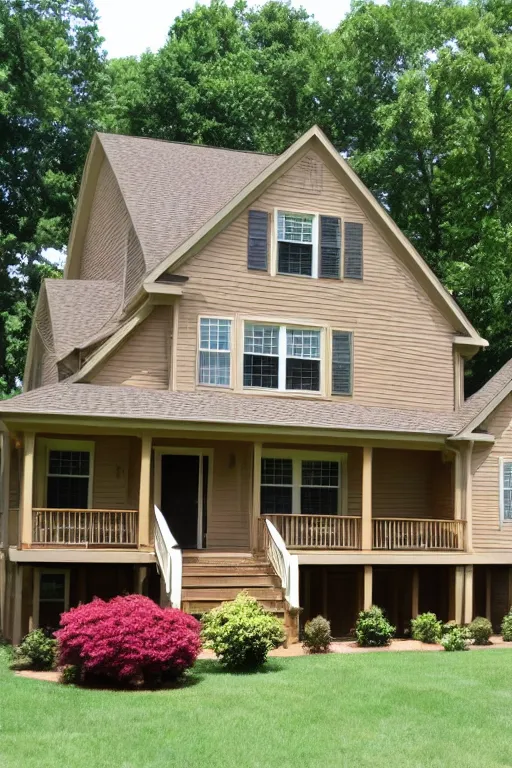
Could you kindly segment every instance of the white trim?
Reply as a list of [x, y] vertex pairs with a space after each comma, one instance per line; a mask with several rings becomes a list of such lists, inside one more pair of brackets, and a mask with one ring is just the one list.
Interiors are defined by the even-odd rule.
[[500, 530], [504, 525], [508, 525], [512, 523], [512, 518], [505, 518], [505, 510], [504, 493], [505, 489], [504, 484], [504, 468], [505, 464], [512, 463], [512, 458], [504, 457], [499, 457], [499, 506], [500, 526]]
[[[94, 471], [95, 441], [86, 441], [63, 439], [38, 438], [38, 442], [41, 446], [44, 452], [44, 462], [41, 466], [44, 468], [43, 485], [37, 490], [43, 496], [42, 503], [43, 508], [47, 506], [47, 481], [49, 474], [49, 456], [51, 450], [72, 451], [88, 452], [89, 456], [88, 497], [87, 508], [91, 509], [93, 505]], [[41, 477], [39, 470], [36, 477]]]
[[203, 457], [208, 457], [208, 477], [207, 500], [207, 523], [212, 507], [212, 493], [213, 463], [214, 449], [210, 448], [186, 448], [163, 446], [154, 446], [153, 450], [155, 455], [154, 470], [154, 488], [153, 493], [155, 506], [161, 509], [162, 469], [162, 455], [186, 455], [199, 457], [198, 498], [197, 545], [197, 549], [203, 549]]
[[64, 589], [64, 612], [69, 611], [70, 595], [70, 570], [59, 568], [46, 568], [34, 567], [32, 623], [33, 630], [39, 628], [40, 602], [40, 584], [41, 576], [45, 574], [64, 574], [65, 578]]
[[[346, 515], [348, 511], [348, 453], [318, 451], [314, 450], [280, 449], [263, 448], [261, 458], [284, 458], [292, 460], [292, 514], [301, 514], [302, 464], [302, 460], [338, 462], [339, 470], [337, 515]], [[325, 488], [334, 486], [321, 486]]]

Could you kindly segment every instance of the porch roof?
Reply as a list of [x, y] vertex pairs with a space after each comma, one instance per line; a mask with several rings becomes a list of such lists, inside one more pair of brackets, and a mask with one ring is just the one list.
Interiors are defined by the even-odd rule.
[[260, 395], [244, 395], [231, 393], [183, 392], [145, 389], [127, 386], [104, 386], [82, 383], [61, 383], [40, 388], [17, 396], [0, 404], [0, 418], [8, 419], [18, 415], [106, 418], [162, 422], [188, 422], [250, 426], [282, 427], [315, 429], [426, 434], [444, 436], [453, 435], [458, 429], [461, 417], [453, 412], [436, 412], [355, 405], [351, 403]]

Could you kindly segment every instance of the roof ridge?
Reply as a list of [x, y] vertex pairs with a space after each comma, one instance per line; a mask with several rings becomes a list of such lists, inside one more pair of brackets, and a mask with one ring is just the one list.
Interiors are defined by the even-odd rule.
[[253, 150], [236, 149], [232, 148], [205, 144], [199, 144], [188, 142], [169, 140], [156, 137], [146, 136], [136, 136], [129, 134], [114, 133], [98, 131], [98, 136], [120, 137], [137, 140], [144, 140], [158, 142], [166, 144], [206, 149], [212, 149], [226, 152], [243, 154], [256, 155], [277, 158], [280, 153], [272, 153]]

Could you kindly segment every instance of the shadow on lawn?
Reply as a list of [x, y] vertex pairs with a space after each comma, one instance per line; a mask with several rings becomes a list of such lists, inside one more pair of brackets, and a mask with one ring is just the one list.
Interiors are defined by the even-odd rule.
[[263, 666], [256, 669], [251, 669], [233, 670], [225, 668], [217, 659], [204, 659], [197, 661], [190, 673], [192, 675], [197, 675], [201, 677], [205, 675], [221, 675], [244, 676], [262, 675], [274, 673], [283, 671], [284, 665], [274, 658], [268, 660]]

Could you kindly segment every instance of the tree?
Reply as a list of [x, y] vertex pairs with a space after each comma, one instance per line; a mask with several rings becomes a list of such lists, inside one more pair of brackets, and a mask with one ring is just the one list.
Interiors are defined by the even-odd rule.
[[62, 249], [67, 241], [74, 201], [82, 168], [93, 130], [99, 122], [106, 98], [107, 79], [94, 7], [90, 0], [0, 0], [0, 373], [0, 391], [9, 392], [19, 384], [31, 315], [41, 280], [51, 267], [43, 255], [46, 248]]

